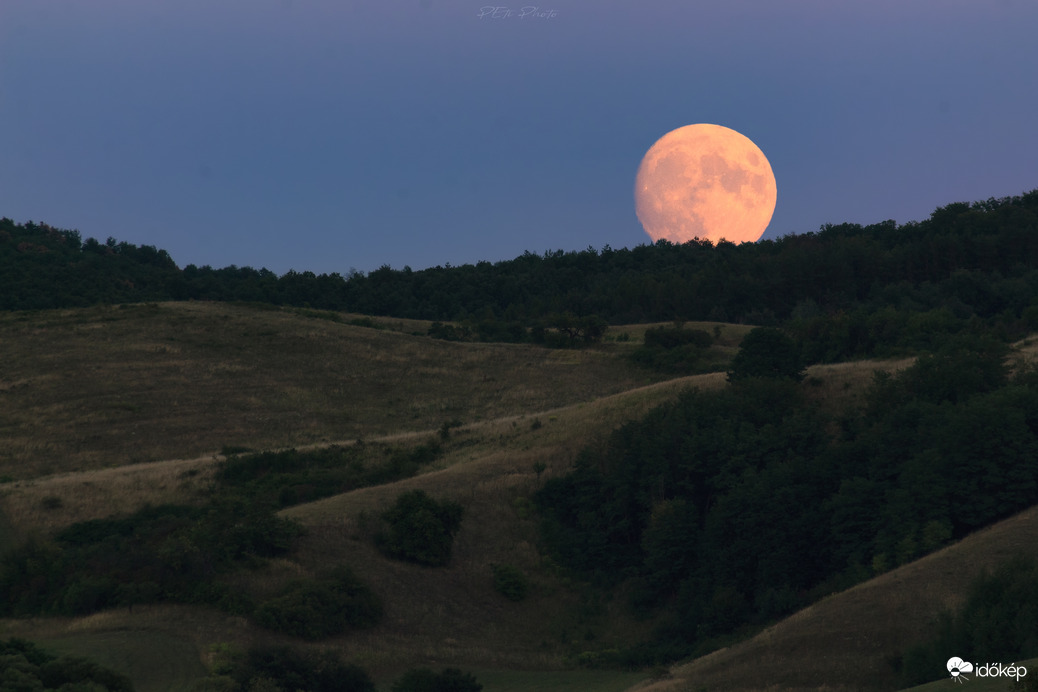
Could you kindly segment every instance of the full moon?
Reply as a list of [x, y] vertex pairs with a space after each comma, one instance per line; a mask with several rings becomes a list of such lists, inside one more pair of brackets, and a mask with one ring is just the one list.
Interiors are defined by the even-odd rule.
[[678, 244], [697, 238], [715, 243], [723, 239], [735, 243], [757, 241], [765, 231], [773, 214], [777, 198], [776, 181], [769, 162], [761, 150], [748, 138], [732, 129], [713, 124], [693, 124], [676, 129], [664, 135], [646, 153], [638, 169], [635, 184], [636, 213], [645, 230], [654, 241], [664, 239]]

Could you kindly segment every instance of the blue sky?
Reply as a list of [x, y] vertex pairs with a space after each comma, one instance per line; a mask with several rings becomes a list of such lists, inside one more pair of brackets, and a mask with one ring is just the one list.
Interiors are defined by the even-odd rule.
[[0, 215], [168, 249], [178, 264], [247, 265], [283, 271], [339, 272], [503, 260], [525, 251], [633, 246], [649, 242], [634, 213], [633, 182], [641, 157], [660, 136], [679, 126], [703, 122], [724, 125], [749, 136], [767, 155], [777, 178], [778, 202], [766, 238], [817, 230], [822, 223], [922, 220], [939, 205], [1018, 194], [1038, 187], [1038, 3], [1028, 0], [740, 0], [694, 1], [572, 0], [538, 4], [445, 0], [4, 0], [0, 6]]

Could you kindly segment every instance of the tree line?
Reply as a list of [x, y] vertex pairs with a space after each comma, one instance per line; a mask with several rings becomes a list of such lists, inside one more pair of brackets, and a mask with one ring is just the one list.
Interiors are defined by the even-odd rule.
[[291, 271], [280, 276], [268, 270], [242, 267], [177, 266], [166, 251], [107, 239], [104, 243], [43, 224], [0, 219], [0, 309], [19, 310], [164, 300], [249, 301], [467, 324], [484, 339], [522, 340], [550, 316], [594, 317], [611, 324], [669, 321], [724, 321], [784, 327], [799, 338], [809, 362], [928, 348], [949, 334], [982, 331], [1012, 339], [1038, 327], [1038, 268], [1028, 259], [1038, 256], [1038, 193], [1037, 189], [1019, 196], [943, 206], [919, 223], [824, 224], [819, 231], [741, 245], [695, 241], [678, 245], [663, 241], [628, 249], [528, 252], [511, 260], [413, 270], [383, 266], [369, 273], [325, 274]]

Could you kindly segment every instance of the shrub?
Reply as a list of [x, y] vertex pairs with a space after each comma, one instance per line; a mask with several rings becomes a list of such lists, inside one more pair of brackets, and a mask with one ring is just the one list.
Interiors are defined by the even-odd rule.
[[[53, 543], [34, 539], [0, 557], [0, 614], [23, 615], [43, 613], [77, 615], [119, 605], [163, 599], [231, 606], [241, 602], [215, 579], [216, 575], [289, 551], [301, 527], [273, 514], [269, 509], [221, 502], [206, 508], [171, 506], [147, 507], [125, 517], [80, 522], [58, 532]], [[128, 590], [126, 585], [140, 585], [142, 589]], [[244, 609], [234, 605], [236, 613]]]
[[708, 347], [713, 343], [713, 339], [709, 333], [703, 330], [685, 328], [678, 325], [670, 327], [661, 326], [647, 329], [644, 336], [644, 343], [646, 347], [655, 348], [669, 349], [690, 344], [702, 348]]
[[601, 341], [608, 326], [606, 320], [598, 315], [576, 316], [570, 312], [548, 314], [544, 319], [543, 323], [535, 325], [531, 330], [531, 336], [534, 341], [555, 348], [566, 348], [595, 343]]
[[457, 503], [449, 500], [437, 501], [420, 489], [400, 494], [392, 507], [383, 513], [382, 517], [388, 527], [388, 532], [379, 533], [376, 537], [376, 545], [386, 556], [429, 566], [442, 566], [449, 563], [454, 535], [459, 530], [464, 509]]
[[518, 569], [510, 565], [493, 565], [493, 582], [495, 590], [510, 600], [518, 602], [524, 600], [529, 590], [529, 583], [525, 575]]
[[353, 575], [351, 571], [344, 567], [338, 569], [328, 578], [312, 582], [292, 582], [278, 596], [261, 604], [254, 614], [256, 622], [265, 628], [310, 640], [316, 640], [340, 634], [350, 628], [370, 628], [380, 621], [383, 611], [382, 604], [376, 595]]
[[51, 510], [63, 508], [63, 502], [61, 498], [56, 496], [47, 496], [41, 499], [41, 505], [44, 509]]
[[358, 666], [344, 663], [332, 651], [314, 652], [300, 652], [287, 647], [253, 648], [244, 656], [244, 660], [234, 666], [232, 676], [243, 690], [271, 690], [276, 689], [291, 692], [302, 690], [309, 692], [375, 692], [375, 686], [366, 672]]
[[58, 658], [26, 640], [13, 638], [5, 642], [0, 640], [0, 671], [3, 675], [0, 681], [0, 690], [23, 691], [35, 690], [41, 692], [52, 690], [94, 692], [133, 692], [132, 683], [127, 677], [84, 658], [65, 656]]
[[468, 327], [449, 324], [445, 324], [441, 322], [434, 322], [429, 328], [427, 333], [429, 337], [450, 341], [468, 341], [472, 339], [471, 331]]
[[679, 325], [665, 326], [647, 329], [644, 336], [644, 345], [635, 350], [630, 356], [633, 361], [645, 367], [664, 372], [677, 373], [686, 373], [695, 372], [699, 367], [706, 349], [711, 346], [714, 340], [709, 333], [703, 330], [689, 329]]
[[[382, 463], [365, 463], [365, 457], [371, 455], [362, 443], [351, 447], [333, 446], [323, 449], [301, 451], [293, 449], [276, 452], [265, 452], [229, 458], [218, 465], [215, 477], [218, 493], [245, 498], [249, 505], [266, 503], [281, 507], [307, 502], [358, 488], [381, 484], [415, 475], [421, 467], [437, 459], [443, 453], [439, 438], [431, 438], [418, 446], [406, 448], [376, 447], [385, 451], [387, 457]], [[460, 421], [453, 420], [444, 424], [446, 430], [460, 426]]]

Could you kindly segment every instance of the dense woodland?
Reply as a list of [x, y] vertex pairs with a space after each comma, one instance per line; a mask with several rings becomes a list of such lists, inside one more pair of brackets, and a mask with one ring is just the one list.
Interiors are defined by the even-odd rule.
[[166, 251], [117, 241], [83, 240], [78, 232], [0, 218], [0, 309], [23, 310], [111, 303], [174, 300], [250, 301], [462, 323], [467, 328], [453, 334], [488, 340], [535, 340], [540, 326], [561, 316], [600, 319], [610, 324], [706, 320], [782, 326], [798, 337], [808, 362], [834, 361], [849, 357], [925, 350], [953, 333], [987, 331], [1003, 339], [1018, 337], [1038, 326], [1038, 193], [1038, 189], [1020, 196], [946, 205], [922, 222], [824, 225], [819, 231], [749, 244], [694, 242], [676, 245], [663, 241], [630, 249], [532, 253], [497, 263], [396, 270], [386, 266], [367, 274], [351, 272], [348, 276], [291, 271], [279, 277], [270, 270], [231, 266], [219, 269], [189, 265], [180, 270]]

